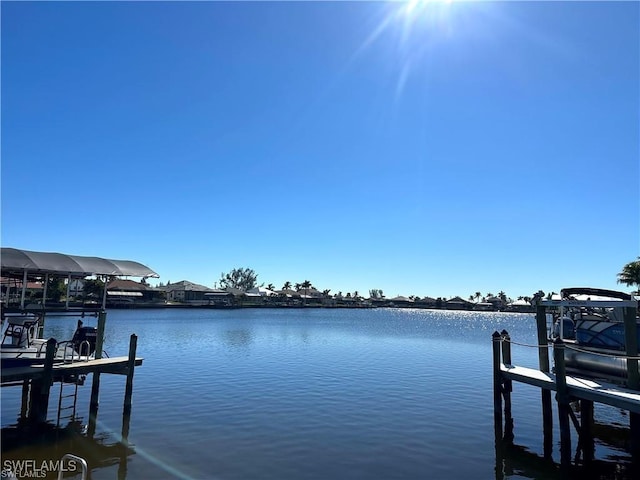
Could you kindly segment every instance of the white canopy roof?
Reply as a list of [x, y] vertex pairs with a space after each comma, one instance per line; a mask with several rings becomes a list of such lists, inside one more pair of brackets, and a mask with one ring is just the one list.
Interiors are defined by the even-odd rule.
[[2, 247], [0, 255], [2, 275], [23, 277], [24, 273], [31, 274], [47, 274], [70, 275], [74, 277], [84, 277], [92, 275], [147, 277], [159, 278], [158, 274], [146, 266], [137, 262], [125, 260], [113, 260], [96, 257], [89, 257], [46, 252], [38, 252]]

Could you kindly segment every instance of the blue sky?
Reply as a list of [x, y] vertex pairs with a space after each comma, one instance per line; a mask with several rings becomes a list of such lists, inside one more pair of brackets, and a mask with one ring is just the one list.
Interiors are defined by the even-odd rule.
[[210, 286], [233, 267], [252, 267], [266, 285], [309, 280], [319, 289], [365, 293], [376, 287], [388, 295], [452, 296], [504, 291], [511, 297], [581, 285], [628, 290], [615, 280], [623, 265], [640, 255], [640, 5], [636, 2], [458, 2], [441, 3], [329, 2], [103, 2], [2, 2], [2, 99], [2, 246], [141, 261], [159, 273], [163, 282], [185, 279]]

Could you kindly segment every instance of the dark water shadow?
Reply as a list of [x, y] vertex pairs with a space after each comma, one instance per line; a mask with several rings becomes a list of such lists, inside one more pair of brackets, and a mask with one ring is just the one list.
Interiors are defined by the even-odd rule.
[[578, 451], [569, 470], [564, 473], [559, 464], [551, 458], [529, 451], [527, 447], [507, 442], [498, 442], [496, 446], [496, 453], [495, 476], [496, 480], [505, 480], [515, 475], [526, 478], [552, 480], [572, 479], [601, 480], [609, 479], [614, 480], [637, 480], [640, 476], [640, 459], [634, 459], [624, 455], [608, 455], [606, 459], [595, 459], [585, 463], [576, 460]]
[[[23, 476], [17, 474], [18, 478], [27, 477], [50, 479], [56, 479], [58, 474], [58, 463], [64, 455], [69, 453], [84, 458], [88, 465], [89, 473], [87, 478], [91, 479], [91, 471], [107, 467], [118, 465], [118, 479], [126, 479], [127, 463], [130, 456], [135, 454], [135, 450], [132, 446], [117, 440], [107, 433], [102, 433], [91, 437], [86, 434], [86, 427], [80, 418], [76, 418], [63, 427], [57, 427], [50, 423], [35, 425], [29, 422], [21, 422], [1, 429], [1, 445], [2, 469], [22, 470]], [[76, 465], [65, 472], [64, 477], [74, 477], [80, 472]]]

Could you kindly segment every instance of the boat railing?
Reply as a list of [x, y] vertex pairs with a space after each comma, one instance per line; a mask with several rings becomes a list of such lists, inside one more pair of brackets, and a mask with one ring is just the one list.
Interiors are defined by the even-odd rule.
[[[89, 361], [91, 348], [90, 343], [86, 340], [81, 342], [78, 348], [78, 350], [76, 353], [75, 344], [71, 341], [67, 341], [59, 342], [57, 345], [58, 348], [62, 348], [62, 359], [64, 363], [72, 363], [80, 361]], [[83, 350], [87, 353], [83, 356], [82, 354]]]
[[40, 345], [36, 354], [36, 358], [40, 358], [46, 352], [47, 344], [46, 342], [45, 342]]

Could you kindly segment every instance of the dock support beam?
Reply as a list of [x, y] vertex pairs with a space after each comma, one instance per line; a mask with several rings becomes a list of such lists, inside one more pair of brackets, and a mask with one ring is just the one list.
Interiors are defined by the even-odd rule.
[[[539, 367], [542, 372], [549, 373], [550, 369], [546, 320], [546, 308], [542, 305], [537, 305], [536, 312], [537, 334], [539, 361]], [[553, 448], [553, 425], [551, 391], [542, 388], [541, 395], [543, 419], [543, 441], [544, 445], [543, 450], [545, 459], [551, 459]]]
[[124, 399], [122, 425], [122, 430], [121, 435], [123, 444], [128, 445], [128, 436], [129, 432], [132, 403], [133, 383], [133, 379], [135, 367], [135, 362], [137, 346], [137, 336], [133, 333], [130, 338], [129, 354], [128, 358], [126, 382]]
[[[503, 379], [503, 387], [502, 391], [504, 403], [504, 418], [505, 422], [504, 429], [504, 435], [503, 439], [505, 443], [512, 444], [514, 439], [513, 428], [512, 407], [511, 402], [512, 380], [507, 379]], [[506, 365], [512, 365], [511, 354], [511, 348], [510, 337], [507, 331], [503, 330], [501, 333], [502, 341], [502, 362]]]
[[564, 356], [565, 346], [563, 340], [559, 338], [554, 341], [554, 357], [556, 380], [556, 385], [560, 435], [561, 469], [567, 471], [571, 465], [571, 450], [570, 401], [566, 381], [566, 375], [565, 360]]
[[499, 332], [495, 331], [492, 335], [493, 357], [493, 385], [494, 407], [494, 429], [496, 445], [502, 444], [503, 431], [502, 426], [502, 391], [501, 358], [501, 336]]
[[31, 394], [29, 410], [29, 416], [30, 420], [39, 423], [45, 423], [47, 416], [49, 398], [52, 381], [52, 376], [53, 362], [57, 346], [56, 339], [50, 338], [47, 342], [46, 352], [43, 375], [39, 380], [33, 381], [31, 389]]
[[24, 380], [22, 386], [21, 409], [21, 419], [27, 419], [29, 414], [29, 404], [30, 384], [30, 380]]
[[580, 402], [580, 417], [581, 421], [579, 437], [583, 454], [583, 463], [588, 464], [594, 460], [594, 449], [595, 449], [593, 433], [594, 417], [594, 402], [592, 401], [581, 399]]
[[[92, 374], [92, 387], [91, 392], [89, 413], [88, 430], [88, 434], [91, 438], [95, 434], [97, 415], [99, 404], [100, 374], [99, 371]], [[98, 315], [96, 344], [94, 358], [98, 359], [102, 358], [102, 353], [106, 319], [106, 312], [103, 308]]]

